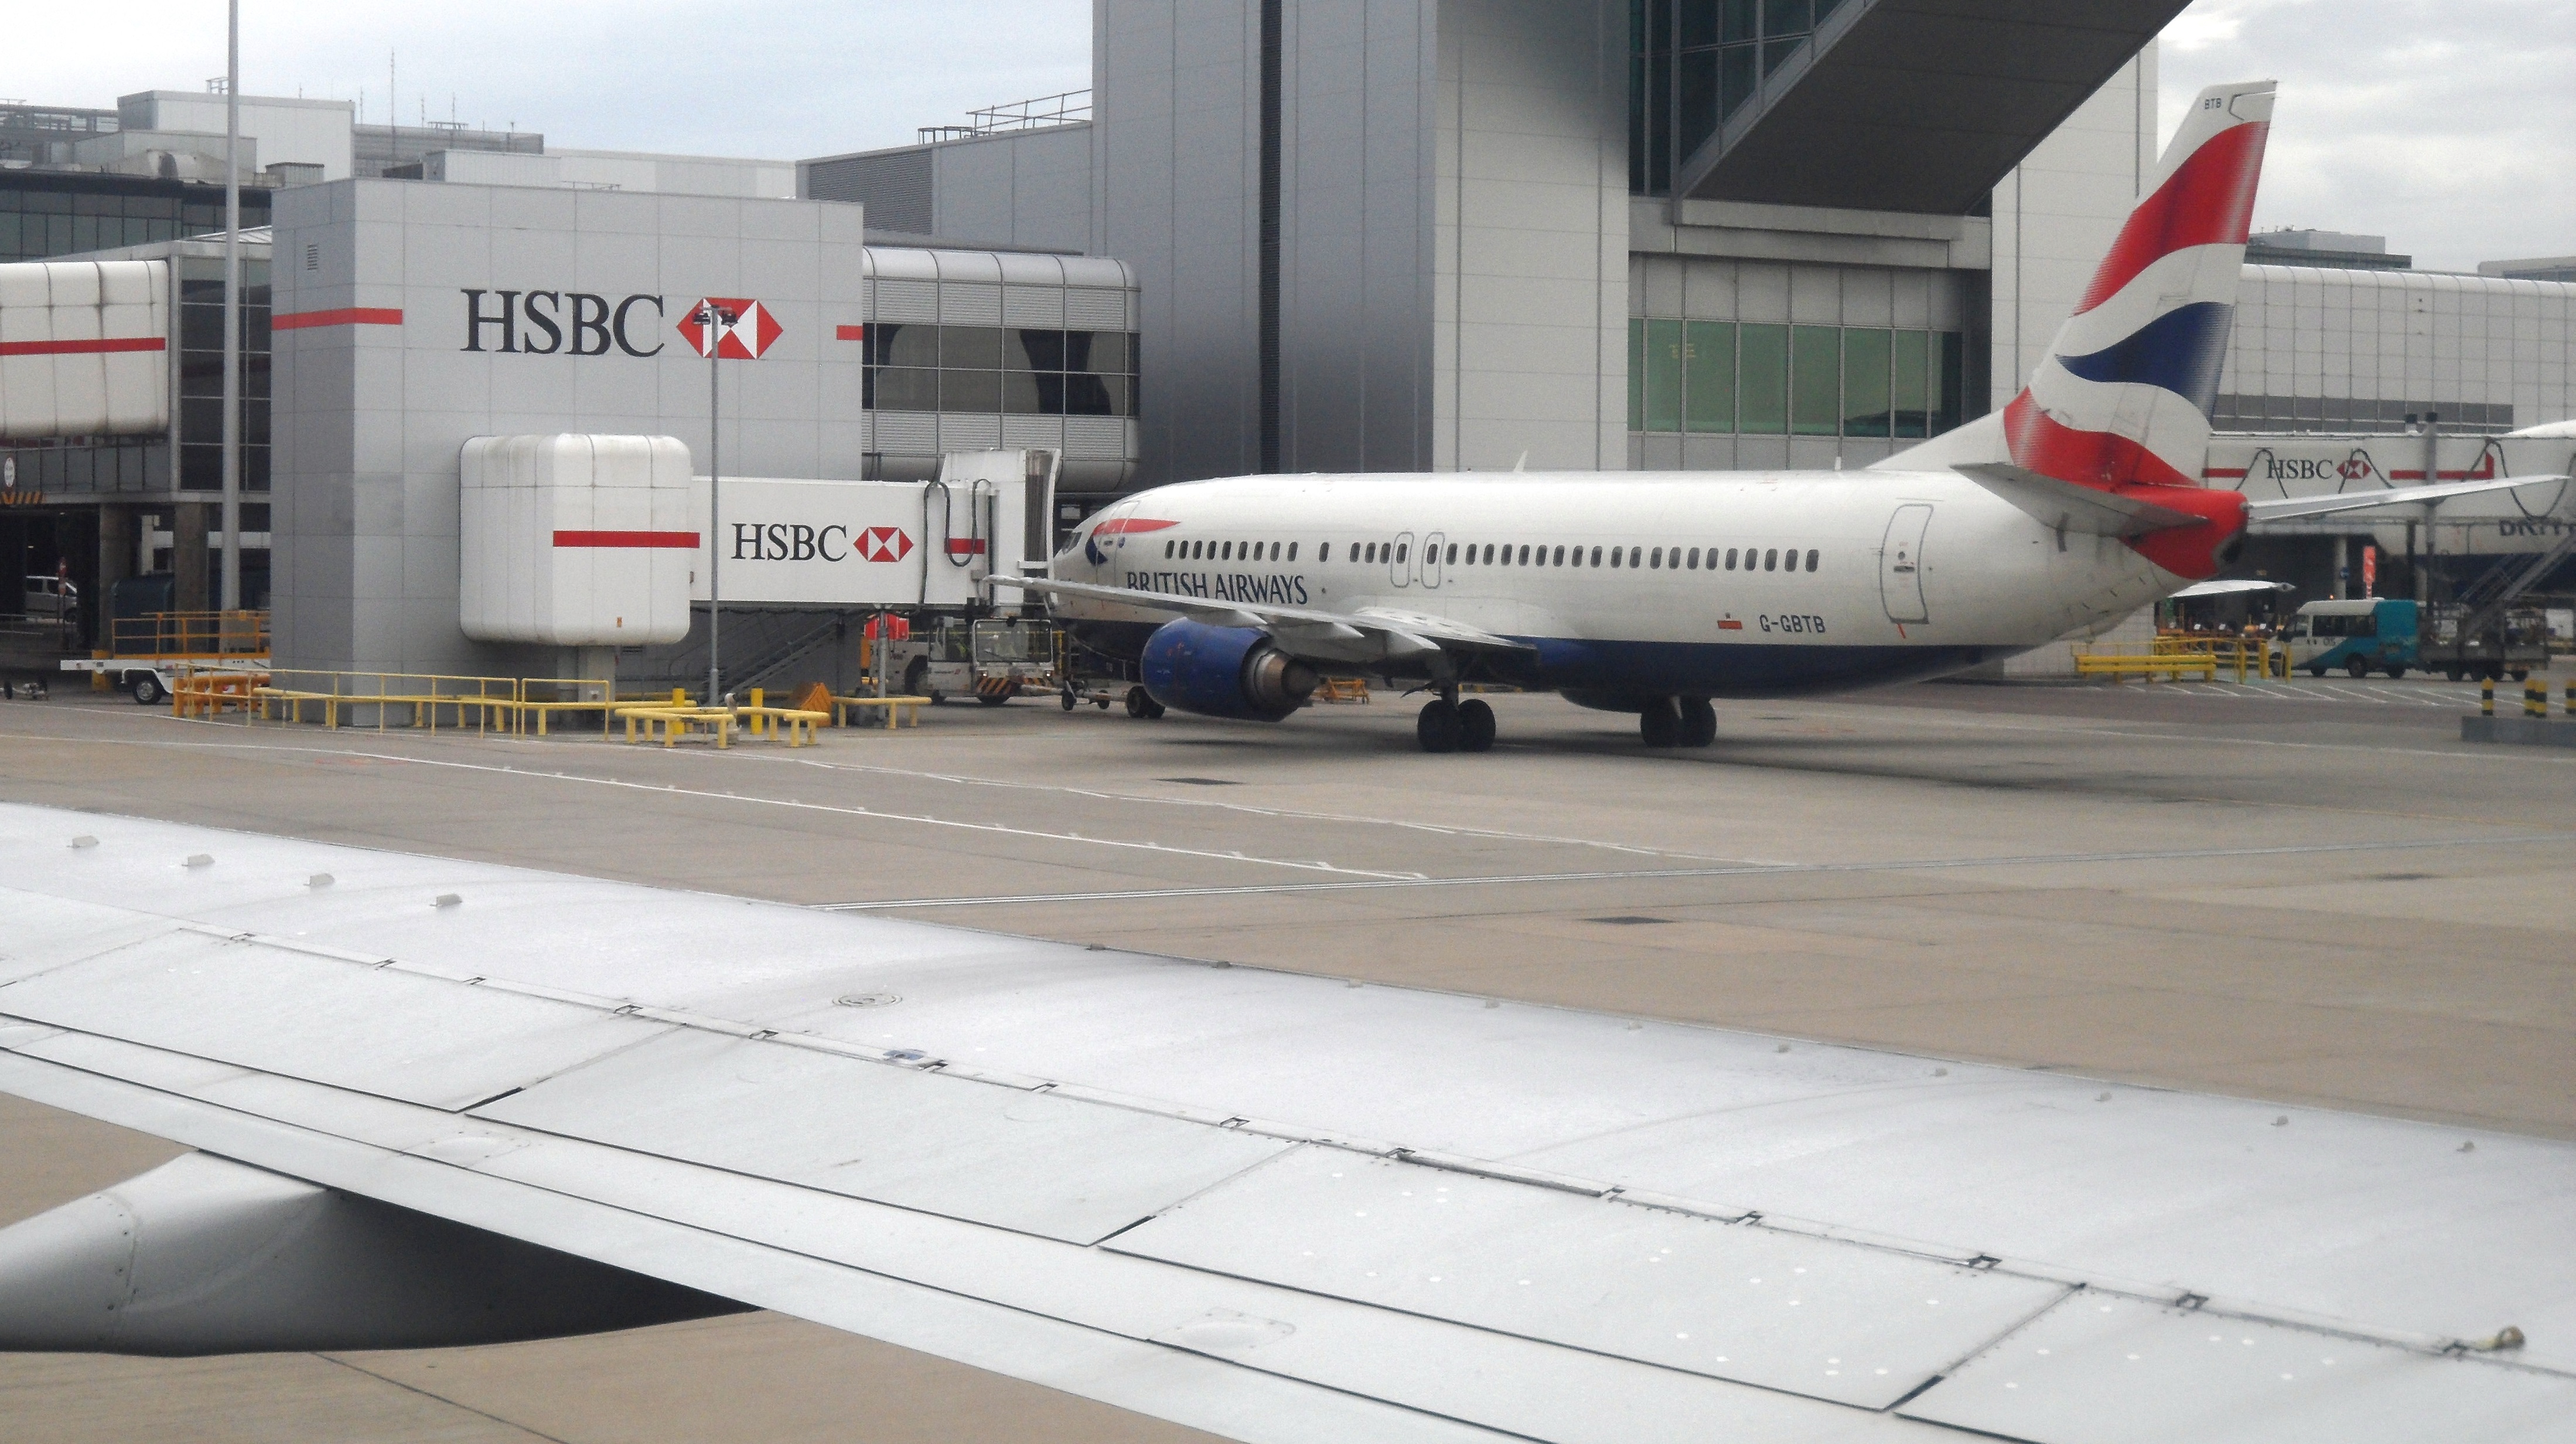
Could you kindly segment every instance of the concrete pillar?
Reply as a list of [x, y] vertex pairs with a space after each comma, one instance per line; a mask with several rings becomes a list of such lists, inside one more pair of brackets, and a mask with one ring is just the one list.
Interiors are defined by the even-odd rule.
[[2347, 599], [2349, 593], [2347, 578], [2350, 562], [2349, 537], [2338, 534], [2333, 539], [2332, 583], [2331, 598], [2335, 600]]
[[210, 507], [205, 503], [183, 502], [175, 505], [172, 529], [173, 537], [174, 609], [182, 611], [202, 611], [210, 609], [208, 532]]
[[128, 507], [101, 505], [98, 509], [96, 577], [93, 594], [84, 596], [82, 610], [94, 646], [104, 647], [110, 645], [110, 612], [116, 583], [135, 575], [137, 544], [135, 511]]

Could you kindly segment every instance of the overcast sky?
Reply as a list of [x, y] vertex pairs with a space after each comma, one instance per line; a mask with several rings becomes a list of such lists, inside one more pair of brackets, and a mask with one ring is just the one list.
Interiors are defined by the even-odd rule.
[[[669, 0], [401, 0], [250, 0], [244, 7], [244, 92], [364, 98], [369, 122], [385, 119], [388, 51], [395, 52], [402, 120], [429, 117], [542, 131], [553, 145], [794, 158], [906, 143], [919, 125], [959, 122], [969, 108], [1085, 87], [1089, 83], [1089, 0], [741, 0], [718, 4]], [[2197, 0], [2167, 33], [2161, 57], [2166, 129], [2205, 83], [2270, 76], [2284, 85], [2256, 222], [2382, 234], [2425, 267], [2466, 269], [2483, 259], [2576, 254], [2576, 0]], [[125, 0], [125, 4], [42, 4], [0, 52], [0, 96], [73, 105], [109, 106], [116, 95], [148, 88], [196, 89], [223, 70], [222, 7], [211, 0]]]

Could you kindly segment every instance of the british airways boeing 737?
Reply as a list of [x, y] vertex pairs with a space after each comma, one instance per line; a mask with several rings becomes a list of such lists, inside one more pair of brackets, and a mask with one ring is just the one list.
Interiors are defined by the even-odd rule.
[[1848, 689], [1949, 673], [2022, 651], [2205, 584], [2235, 557], [2249, 521], [2407, 504], [2560, 478], [2512, 478], [2320, 499], [2255, 502], [2200, 481], [2275, 90], [2263, 81], [2204, 90], [2029, 385], [2003, 410], [1861, 471], [1253, 476], [1162, 486], [1109, 508], [1075, 534], [1044, 579], [994, 581], [1045, 594], [1088, 644], [1142, 664], [1129, 710], [1280, 720], [1305, 705], [1324, 670], [1356, 672], [1432, 690], [1417, 727], [1426, 751], [1485, 751], [1494, 739], [1494, 712], [1458, 689], [1475, 680], [1560, 692], [1580, 705], [1638, 713], [1647, 746], [1707, 746], [1717, 728], [1710, 699]]

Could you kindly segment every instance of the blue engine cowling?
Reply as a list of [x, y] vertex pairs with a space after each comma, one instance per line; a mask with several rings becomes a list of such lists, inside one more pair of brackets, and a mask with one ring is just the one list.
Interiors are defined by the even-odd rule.
[[1321, 679], [1311, 666], [1284, 654], [1259, 629], [1218, 627], [1184, 619], [1164, 624], [1147, 639], [1141, 655], [1142, 681], [1149, 695], [1164, 706], [1208, 716], [1265, 721], [1279, 721], [1305, 705]]

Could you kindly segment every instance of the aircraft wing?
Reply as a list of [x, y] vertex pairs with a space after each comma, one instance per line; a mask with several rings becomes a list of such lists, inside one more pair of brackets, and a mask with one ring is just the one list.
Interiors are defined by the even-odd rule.
[[1289, 655], [1331, 662], [1366, 663], [1449, 650], [1473, 652], [1527, 652], [1528, 644], [1441, 617], [1396, 609], [1364, 608], [1346, 612], [1214, 599], [1050, 579], [993, 577], [990, 583], [1056, 596], [1088, 598], [1188, 618], [1216, 626], [1254, 628], [1265, 631]]
[[[2576, 1390], [2576, 1144], [2532, 1139], [1313, 977], [1060, 945], [821, 910], [150, 822], [7, 805], [0, 822], [0, 1089], [186, 1143], [243, 1164], [1245, 1440], [1850, 1441], [2566, 1441]], [[18, 1279], [0, 1269], [0, 1325], [16, 1318]]]
[[2396, 505], [2435, 503], [2459, 497], [2571, 480], [2562, 474], [2498, 478], [2335, 495], [2246, 502], [2248, 515], [2254, 521], [2293, 520]]
[[2259, 592], [2287, 592], [2295, 590], [2293, 584], [2255, 579], [2206, 580], [2170, 594], [2167, 600], [2183, 600]]

